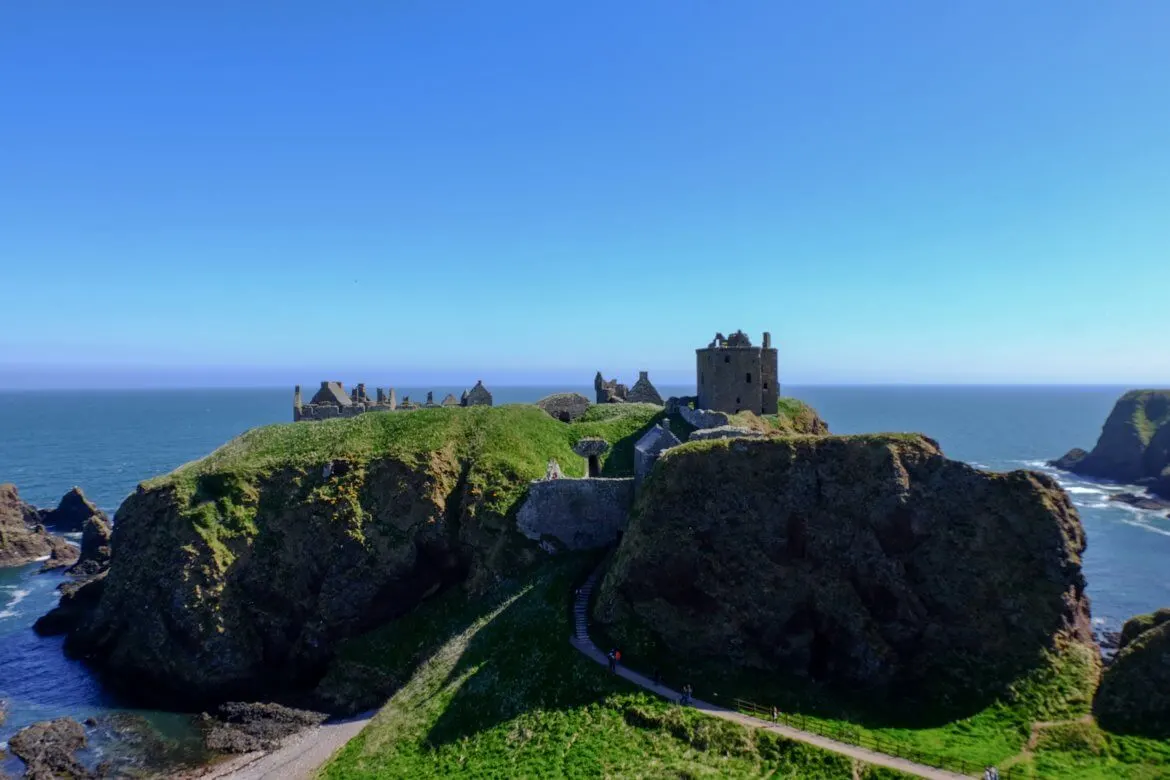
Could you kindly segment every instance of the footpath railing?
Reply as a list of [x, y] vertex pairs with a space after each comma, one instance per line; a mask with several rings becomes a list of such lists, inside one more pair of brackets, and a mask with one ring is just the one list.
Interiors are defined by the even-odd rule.
[[[954, 758], [936, 756], [910, 747], [903, 743], [870, 734], [858, 727], [846, 724], [810, 719], [802, 714], [791, 714], [763, 706], [744, 699], [736, 698], [732, 702], [737, 711], [760, 719], [818, 735], [841, 742], [939, 769], [980, 778], [986, 767], [975, 762]], [[1000, 780], [1012, 780], [1012, 768], [998, 770]]]

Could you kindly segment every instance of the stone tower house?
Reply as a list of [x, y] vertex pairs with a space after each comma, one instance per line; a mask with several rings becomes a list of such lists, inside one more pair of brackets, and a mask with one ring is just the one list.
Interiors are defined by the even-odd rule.
[[763, 347], [755, 347], [741, 330], [726, 338], [719, 333], [707, 348], [697, 349], [697, 408], [714, 410], [730, 413], [749, 411], [759, 414], [776, 414], [779, 392], [777, 350], [771, 346], [770, 332], [763, 333]]

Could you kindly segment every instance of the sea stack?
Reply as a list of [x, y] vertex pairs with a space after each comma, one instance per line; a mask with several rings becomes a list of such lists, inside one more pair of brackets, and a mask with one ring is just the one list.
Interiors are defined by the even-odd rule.
[[1124, 483], [1145, 485], [1150, 492], [1170, 499], [1170, 390], [1134, 390], [1126, 393], [1118, 400], [1106, 421], [1096, 445], [1090, 453], [1077, 447], [1049, 463], [1054, 467], [1081, 475]]

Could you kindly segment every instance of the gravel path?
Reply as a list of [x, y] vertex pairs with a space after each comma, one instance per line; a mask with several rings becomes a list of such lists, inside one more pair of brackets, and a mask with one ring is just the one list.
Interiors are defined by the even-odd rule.
[[370, 711], [349, 719], [328, 722], [301, 732], [286, 739], [277, 750], [267, 753], [257, 752], [236, 757], [210, 768], [198, 776], [202, 780], [309, 780], [315, 776], [318, 769], [328, 761], [331, 756], [361, 731], [377, 711]]

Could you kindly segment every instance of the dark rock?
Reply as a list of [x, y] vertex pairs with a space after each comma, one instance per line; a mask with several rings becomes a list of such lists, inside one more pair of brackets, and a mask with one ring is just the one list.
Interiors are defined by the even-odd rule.
[[21, 500], [15, 486], [11, 484], [0, 484], [0, 567], [22, 565], [48, 556], [63, 560], [67, 558], [73, 548], [64, 540], [49, 533], [40, 522], [41, 515], [37, 510]]
[[79, 555], [78, 548], [60, 537], [49, 535], [50, 549], [49, 560], [45, 561], [40, 569], [41, 573], [72, 566], [77, 562]]
[[89, 500], [78, 487], [74, 487], [63, 496], [56, 509], [41, 512], [43, 524], [59, 533], [68, 532], [83, 532], [86, 522], [91, 518], [98, 518], [108, 526], [109, 518]]
[[[115, 552], [97, 609], [86, 611], [66, 637], [65, 650], [107, 672], [104, 679], [149, 704], [203, 708], [220, 701], [272, 697], [294, 686], [316, 683], [341, 640], [398, 617], [441, 588], [455, 584], [472, 591], [536, 557], [527, 540], [515, 533], [505, 541], [501, 534], [512, 521], [492, 515], [485, 492], [472, 492], [464, 474], [475, 466], [448, 452], [439, 452], [419, 463], [388, 459], [334, 461], [331, 476], [323, 477], [321, 466], [291, 466], [249, 475], [213, 472], [198, 476], [192, 492], [165, 481], [136, 491], [118, 509], [110, 545]], [[56, 614], [41, 627], [52, 631], [70, 623]]]
[[320, 724], [327, 718], [325, 714], [306, 710], [294, 709], [273, 703], [228, 703], [220, 706], [216, 718], [203, 713], [200, 724], [204, 733], [204, 743], [209, 750], [221, 753], [242, 753], [271, 750], [279, 746], [280, 742], [287, 737]]
[[1079, 474], [1126, 483], [1140, 483], [1148, 481], [1151, 492], [1170, 498], [1170, 390], [1134, 390], [1126, 393], [1118, 400], [1104, 425], [1096, 446], [1088, 454], [1076, 449], [1050, 464]]
[[1158, 737], [1170, 736], [1170, 608], [1128, 620], [1123, 629], [1119, 651], [1111, 664], [1105, 669], [1094, 703], [1094, 713], [1103, 727], [1114, 731]]
[[27, 766], [25, 777], [37, 780], [52, 780], [63, 778], [80, 780], [97, 777], [77, 760], [74, 753], [87, 745], [86, 731], [81, 724], [71, 718], [62, 718], [56, 720], [38, 723], [21, 730], [9, 740], [9, 747], [12, 753], [23, 760]]
[[95, 514], [86, 519], [82, 529], [81, 551], [76, 563], [69, 572], [73, 576], [89, 577], [109, 567], [111, 553], [110, 542], [112, 534], [112, 527], [108, 519], [103, 514]]
[[1080, 448], [1073, 448], [1063, 456], [1057, 459], [1048, 461], [1048, 464], [1056, 468], [1068, 471], [1074, 470], [1077, 464], [1084, 460], [1089, 454], [1087, 451]]
[[1034, 472], [988, 473], [945, 458], [932, 441], [910, 436], [743, 439], [689, 443], [664, 453], [646, 485], [599, 593], [593, 615], [632, 655], [664, 651], [687, 663], [731, 664], [760, 674], [785, 673], [843, 686], [884, 689], [890, 695], [944, 700], [995, 695], [1033, 665], [1041, 650], [1079, 644], [1096, 659], [1081, 561], [1086, 539], [1076, 510], [1054, 480]]
[[38, 634], [44, 636], [65, 634], [81, 623], [84, 618], [95, 609], [105, 588], [107, 573], [102, 572], [88, 579], [77, 582], [69, 582], [61, 587], [62, 596], [57, 607], [38, 619], [34, 624], [33, 629]]
[[1147, 496], [1130, 493], [1115, 494], [1110, 496], [1109, 500], [1129, 505], [1141, 509], [1155, 511], [1170, 508], [1170, 500], [1162, 499], [1155, 496]]

